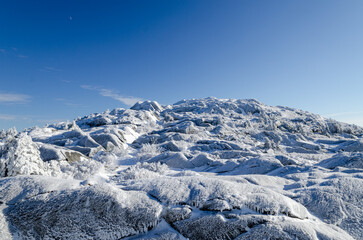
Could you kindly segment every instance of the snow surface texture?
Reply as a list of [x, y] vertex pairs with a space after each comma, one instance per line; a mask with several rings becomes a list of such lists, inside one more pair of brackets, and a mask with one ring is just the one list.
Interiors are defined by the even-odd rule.
[[184, 100], [170, 106], [162, 106], [156, 102], [139, 102], [129, 109], [116, 109], [98, 114], [94, 114], [69, 122], [31, 128], [19, 133], [14, 129], [0, 132], [0, 239], [219, 239], [363, 239], [363, 129], [358, 126], [342, 123], [303, 111], [284, 107], [271, 107], [254, 100], [230, 100], [207, 98], [194, 100]]

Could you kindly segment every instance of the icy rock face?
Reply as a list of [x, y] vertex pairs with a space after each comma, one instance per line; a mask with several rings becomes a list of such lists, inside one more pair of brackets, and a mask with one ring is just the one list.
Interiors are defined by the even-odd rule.
[[[8, 201], [13, 202], [16, 197], [15, 203], [9, 205], [5, 210], [8, 219], [18, 236], [23, 239], [55, 239], [60, 237], [63, 239], [88, 239], [92, 238], [101, 239], [119, 239], [128, 236], [145, 232], [157, 225], [162, 210], [160, 205], [156, 202], [148, 198], [145, 194], [136, 192], [127, 192], [104, 185], [96, 185], [92, 186], [85, 186], [70, 190], [54, 190], [43, 192], [27, 197], [18, 195]], [[21, 184], [25, 188], [29, 187], [24, 182], [20, 183], [18, 182], [28, 180], [23, 178], [12, 181], [12, 184]]]
[[129, 109], [119, 108], [78, 118], [73, 121], [32, 128], [19, 133], [14, 129], [0, 132], [0, 236], [6, 239], [96, 239], [206, 239], [363, 239], [362, 225], [363, 129], [357, 126], [343, 123], [301, 110], [278, 106], [267, 106], [253, 99], [245, 100], [206, 98], [180, 101], [173, 105], [164, 106], [152, 101], [139, 102]]

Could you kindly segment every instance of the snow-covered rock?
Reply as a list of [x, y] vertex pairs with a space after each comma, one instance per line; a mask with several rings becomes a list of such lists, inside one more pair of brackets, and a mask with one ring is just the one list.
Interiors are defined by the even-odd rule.
[[[76, 188], [72, 182], [56, 179], [61, 182], [54, 183], [54, 179], [46, 178], [17, 177], [14, 179], [6, 179], [0, 180], [0, 201], [9, 205], [4, 211], [13, 230], [13, 234], [17, 236], [21, 239], [100, 239], [118, 239], [129, 236], [146, 232], [154, 227], [158, 224], [162, 210], [160, 204], [147, 197], [144, 193], [138, 192], [125, 192], [119, 189], [107, 185], [99, 184], [91, 186], [87, 186], [78, 185]], [[13, 197], [9, 197], [9, 188], [25, 189], [18, 194], [10, 193]], [[38, 191], [30, 194], [29, 192], [35, 190], [32, 188], [43, 188], [42, 191]], [[69, 189], [70, 183], [73, 189]]]
[[160, 112], [164, 109], [163, 108], [160, 104], [155, 101], [145, 101], [143, 102], [137, 102], [133, 107], [132, 105], [131, 109], [136, 110], [148, 110], [153, 111]]
[[362, 209], [363, 149], [363, 129], [357, 126], [343, 123], [301, 110], [278, 106], [268, 106], [254, 99], [244, 100], [206, 98], [180, 101], [173, 105], [164, 106], [152, 101], [139, 102], [129, 109], [119, 108], [78, 118], [73, 121], [32, 128], [19, 133], [14, 129], [0, 132], [0, 235], [3, 239], [139, 239], [363, 239]]

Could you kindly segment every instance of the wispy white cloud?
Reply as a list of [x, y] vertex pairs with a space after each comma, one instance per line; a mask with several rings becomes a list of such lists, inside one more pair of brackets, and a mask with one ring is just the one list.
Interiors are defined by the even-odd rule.
[[108, 97], [110, 97], [123, 103], [129, 106], [131, 106], [135, 104], [137, 102], [142, 100], [141, 98], [133, 97], [128, 96], [126, 97], [118, 94], [112, 90], [106, 89], [101, 89], [99, 93], [103, 96]]
[[115, 91], [110, 89], [101, 88], [89, 85], [82, 85], [80, 86], [84, 89], [95, 91], [96, 91], [101, 95], [103, 96], [112, 98], [125, 104], [126, 105], [131, 106], [135, 104], [136, 102], [140, 101], [144, 100], [143, 99], [135, 97], [129, 96], [125, 96], [121, 95]]
[[71, 100], [63, 98], [57, 98], [54, 100], [56, 100], [63, 103], [68, 106], [75, 107], [80, 107], [83, 105], [81, 104], [75, 103]]
[[0, 114], [0, 120], [11, 121], [30, 121], [32, 120], [31, 117], [23, 115], [16, 115], [4, 114]]
[[37, 122], [43, 124], [52, 124], [57, 123], [70, 121], [66, 119], [40, 119], [35, 122]]
[[81, 85], [81, 88], [89, 90], [97, 90], [100, 88], [93, 87], [95, 86], [87, 85]]
[[0, 114], [0, 120], [12, 120], [16, 119], [16, 116], [12, 115], [2, 114]]
[[29, 101], [31, 97], [28, 95], [22, 94], [4, 93], [0, 93], [0, 103], [24, 103]]
[[14, 56], [20, 58], [24, 58], [24, 59], [29, 57], [29, 56], [22, 54], [20, 53], [22, 52], [18, 52], [18, 49], [14, 47], [13, 47], [9, 49], [7, 49], [1, 48], [0, 51], [1, 54], [6, 54], [6, 55], [14, 57]]
[[45, 72], [59, 72], [63, 70], [54, 67], [48, 66], [43, 67], [45, 68], [40, 69], [40, 71]]

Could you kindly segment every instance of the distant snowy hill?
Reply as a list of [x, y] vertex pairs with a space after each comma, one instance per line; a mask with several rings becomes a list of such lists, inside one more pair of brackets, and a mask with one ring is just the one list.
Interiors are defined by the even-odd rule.
[[267, 106], [255, 100], [242, 100], [208, 98], [182, 101], [164, 107], [153, 101], [139, 102], [129, 109], [117, 109], [76, 119], [72, 122], [54, 124], [42, 128], [36, 127], [18, 133], [14, 128], [0, 133], [0, 239], [206, 239], [363, 239], [363, 128], [329, 119], [308, 112], [286, 107]]

